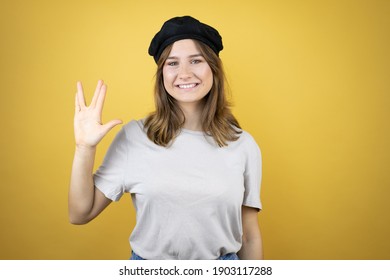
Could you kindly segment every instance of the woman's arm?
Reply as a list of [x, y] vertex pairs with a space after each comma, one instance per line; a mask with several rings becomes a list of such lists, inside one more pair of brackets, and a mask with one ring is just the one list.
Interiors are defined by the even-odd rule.
[[94, 218], [109, 205], [111, 201], [107, 198], [94, 186], [93, 177], [93, 168], [96, 148], [76, 147], [73, 163], [68, 200], [69, 215], [69, 219], [72, 224], [85, 224]]
[[239, 258], [243, 260], [263, 260], [263, 250], [261, 234], [258, 221], [258, 209], [250, 207], [242, 206], [242, 217], [243, 231], [242, 246], [238, 254]]
[[92, 100], [90, 106], [86, 106], [82, 86], [80, 82], [77, 83], [77, 91], [75, 103], [75, 111], [74, 124], [76, 147], [72, 169], [68, 199], [69, 217], [70, 222], [74, 224], [85, 224], [97, 216], [103, 209], [109, 205], [111, 201], [107, 198], [94, 186], [93, 177], [93, 169], [96, 150], [96, 146], [107, 133], [115, 126], [123, 122], [119, 120], [114, 120], [102, 125], [101, 120], [102, 110], [106, 92], [106, 86], [103, 81], [99, 81]]

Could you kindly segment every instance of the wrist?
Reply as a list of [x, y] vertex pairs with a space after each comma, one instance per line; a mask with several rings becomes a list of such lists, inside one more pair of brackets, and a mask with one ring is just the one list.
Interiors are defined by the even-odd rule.
[[96, 146], [92, 146], [81, 144], [76, 144], [76, 150], [75, 148], [76, 153], [95, 153], [96, 151]]

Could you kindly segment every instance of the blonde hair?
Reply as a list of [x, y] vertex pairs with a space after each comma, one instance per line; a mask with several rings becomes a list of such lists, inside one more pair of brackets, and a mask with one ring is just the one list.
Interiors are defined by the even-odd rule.
[[[201, 117], [202, 130], [208, 135], [213, 137], [215, 141], [220, 147], [227, 146], [227, 141], [237, 141], [241, 132], [241, 128], [238, 122], [231, 112], [229, 103], [226, 96], [226, 80], [221, 59], [215, 53], [211, 48], [199, 41], [194, 40], [197, 47], [209, 65], [213, 74], [213, 84], [211, 90], [204, 98], [204, 105]], [[157, 62], [157, 67], [154, 94], [155, 104], [156, 110], [150, 114], [145, 121], [145, 126], [148, 138], [156, 144], [165, 147], [178, 135], [185, 122], [185, 116], [174, 98], [168, 94], [164, 86], [163, 77], [163, 66], [172, 48], [172, 44], [165, 48]]]

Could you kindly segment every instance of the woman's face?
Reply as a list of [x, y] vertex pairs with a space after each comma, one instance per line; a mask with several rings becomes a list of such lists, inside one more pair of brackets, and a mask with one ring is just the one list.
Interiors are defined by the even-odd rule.
[[201, 100], [210, 92], [213, 84], [213, 75], [210, 67], [204, 58], [201, 54], [193, 40], [189, 39], [185, 39], [174, 42], [170, 53], [163, 67], [163, 80], [165, 88], [169, 95], [175, 99], [181, 107], [201, 104]]

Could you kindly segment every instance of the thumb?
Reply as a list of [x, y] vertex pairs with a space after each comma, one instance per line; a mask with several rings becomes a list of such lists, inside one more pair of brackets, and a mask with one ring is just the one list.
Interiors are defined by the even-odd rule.
[[119, 119], [115, 120], [112, 120], [108, 122], [102, 126], [105, 133], [105, 134], [109, 132], [112, 128], [118, 125], [123, 123], [122, 120], [118, 120]]

